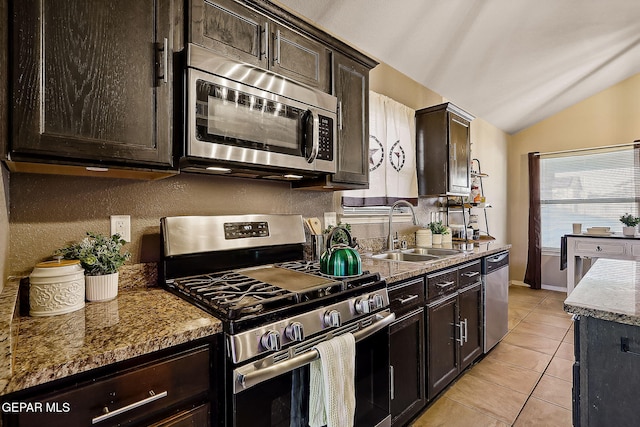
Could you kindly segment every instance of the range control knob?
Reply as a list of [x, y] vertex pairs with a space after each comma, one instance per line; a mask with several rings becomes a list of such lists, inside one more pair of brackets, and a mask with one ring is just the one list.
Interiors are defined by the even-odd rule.
[[286, 328], [285, 332], [288, 338], [292, 341], [296, 341], [300, 342], [304, 340], [304, 332], [302, 323], [298, 322], [293, 322]]
[[379, 294], [374, 294], [370, 299], [370, 306], [374, 309], [380, 309], [384, 307], [384, 301], [383, 297]]
[[261, 339], [261, 343], [264, 349], [272, 351], [277, 351], [281, 349], [281, 345], [280, 334], [276, 331], [269, 331], [262, 335]]
[[356, 300], [354, 307], [356, 312], [359, 314], [366, 314], [370, 313], [371, 309], [370, 301], [369, 298], [365, 297], [366, 298], [361, 298]]
[[326, 327], [336, 327], [336, 328], [341, 326], [341, 320], [340, 313], [336, 310], [330, 310], [324, 314], [324, 323]]

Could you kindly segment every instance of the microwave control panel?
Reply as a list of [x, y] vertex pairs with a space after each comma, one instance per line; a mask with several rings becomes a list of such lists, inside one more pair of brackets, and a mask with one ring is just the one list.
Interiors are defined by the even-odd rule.
[[333, 143], [334, 139], [333, 130], [333, 119], [320, 115], [319, 116], [319, 147], [317, 157], [320, 160], [324, 160], [333, 161]]

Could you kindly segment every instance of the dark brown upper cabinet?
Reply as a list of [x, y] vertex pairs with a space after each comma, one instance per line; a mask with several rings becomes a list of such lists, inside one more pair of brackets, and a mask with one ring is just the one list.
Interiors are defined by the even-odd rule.
[[266, 69], [269, 65], [269, 18], [232, 0], [217, 0], [213, 2], [201, 0], [190, 0], [190, 41], [203, 47], [210, 49], [230, 58]]
[[12, 62], [11, 76], [12, 127], [10, 136], [9, 159], [15, 170], [25, 170], [13, 161], [29, 164], [48, 163], [57, 166], [62, 165], [118, 167], [168, 171], [173, 166], [172, 137], [173, 110], [172, 59], [174, 23], [174, 3], [169, 0], [117, 0], [105, 1], [69, 0], [64, 2], [21, 0], [11, 2]]
[[446, 103], [416, 111], [416, 157], [419, 195], [423, 196], [432, 195], [468, 195], [470, 191], [470, 123], [475, 117], [450, 103]]
[[331, 92], [331, 51], [323, 44], [271, 19], [264, 15], [233, 0], [217, 0], [213, 1], [191, 0], [191, 13], [190, 26], [191, 42], [213, 50], [225, 56], [272, 71], [325, 92]]

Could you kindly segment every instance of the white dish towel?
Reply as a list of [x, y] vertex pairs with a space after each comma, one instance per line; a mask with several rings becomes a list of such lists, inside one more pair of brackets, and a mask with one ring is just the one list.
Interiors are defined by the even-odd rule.
[[318, 344], [314, 347], [319, 353], [320, 359], [311, 362], [310, 371], [309, 421], [310, 427], [349, 427], [354, 425], [355, 407], [355, 339], [351, 333], [347, 333]]

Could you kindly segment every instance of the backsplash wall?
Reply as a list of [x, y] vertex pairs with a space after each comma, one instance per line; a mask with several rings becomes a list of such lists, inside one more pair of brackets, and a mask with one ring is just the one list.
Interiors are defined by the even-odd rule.
[[162, 216], [189, 215], [212, 215], [262, 213], [297, 213], [306, 216], [317, 216], [332, 209], [332, 193], [292, 190], [288, 183], [187, 174], [183, 174], [157, 181], [143, 181], [103, 178], [95, 178], [13, 173], [10, 182], [10, 271], [14, 274], [28, 274], [35, 264], [50, 257], [54, 250], [69, 242], [81, 239], [86, 231], [109, 233], [110, 215], [131, 215], [132, 242], [126, 246], [132, 254], [131, 263], [156, 262], [160, 254], [159, 223]]

